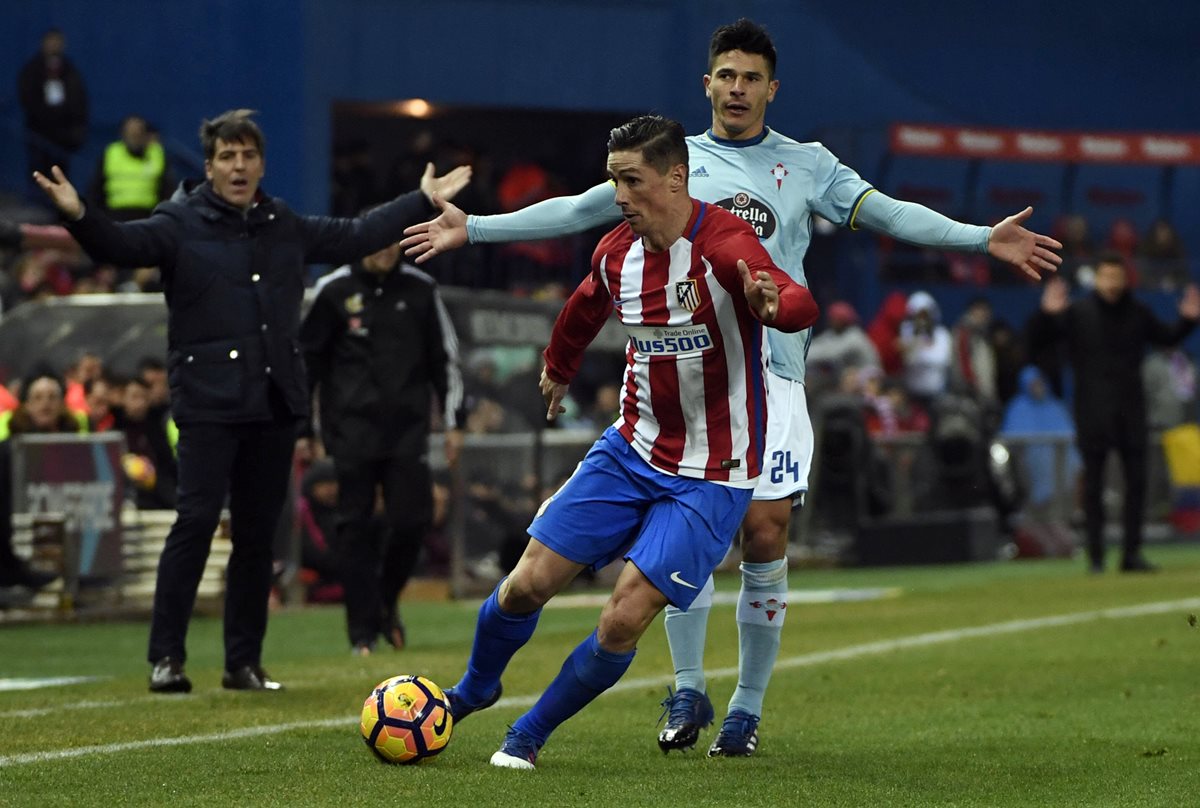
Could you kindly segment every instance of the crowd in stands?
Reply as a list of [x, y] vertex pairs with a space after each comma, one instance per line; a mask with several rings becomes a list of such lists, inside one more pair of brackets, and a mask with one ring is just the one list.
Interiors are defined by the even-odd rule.
[[[1063, 244], [1062, 256], [1064, 260], [1059, 272], [1076, 290], [1087, 290], [1093, 287], [1096, 257], [1103, 252], [1115, 252], [1125, 259], [1133, 286], [1144, 291], [1178, 292], [1188, 283], [1191, 271], [1187, 251], [1175, 226], [1165, 218], [1154, 219], [1141, 233], [1134, 221], [1124, 217], [1114, 218], [1100, 235], [1083, 214], [1067, 213], [1058, 217], [1050, 234]], [[1015, 283], [1020, 280], [1014, 273], [984, 256], [949, 253], [917, 248], [880, 238], [880, 276], [888, 282], [980, 286]]]
[[[1064, 531], [1063, 511], [1075, 508], [1080, 461], [1074, 446], [1076, 429], [1067, 402], [1072, 396], [1072, 380], [1062, 345], [1041, 343], [1031, 320], [1014, 325], [996, 317], [986, 296], [973, 299], [953, 326], [943, 324], [937, 301], [928, 291], [890, 294], [864, 330], [856, 311], [843, 300], [826, 306], [823, 327], [817, 327], [808, 358], [810, 411], [833, 413], [840, 429], [849, 411], [860, 416], [864, 432], [893, 466], [892, 474], [909, 474], [909, 484], [924, 489], [932, 508], [966, 503], [973, 494], [997, 487], [985, 448], [995, 437], [1017, 446], [1013, 454], [1020, 503], [1029, 530], [1047, 529], [1041, 545], [1069, 553], [1073, 541]], [[1155, 432], [1198, 421], [1196, 363], [1181, 346], [1150, 350], [1143, 362], [1142, 377], [1147, 396], [1148, 428]], [[950, 496], [943, 471], [974, 452], [975, 482]], [[908, 465], [932, 454], [935, 462], [917, 473]], [[947, 435], [956, 429], [959, 434], [957, 449]], [[917, 451], [893, 451], [903, 443]], [[862, 468], [871, 468], [870, 459], [863, 459]], [[885, 502], [875, 514], [888, 510]]]
[[[1017, 277], [981, 256], [942, 254], [878, 239], [878, 267], [883, 280], [920, 283], [927, 291], [892, 292], [866, 321], [849, 302], [822, 300], [825, 321], [815, 330], [808, 358], [810, 409], [819, 410], [823, 401], [853, 402], [872, 440], [934, 434], [951, 400], [973, 415], [981, 435], [1071, 435], [1071, 418], [1062, 402], [1071, 394], [1061, 350], [1029, 344], [1024, 325], [997, 318], [985, 294], [974, 299], [955, 323], [944, 322], [936, 291], [940, 283], [987, 286]], [[466, 163], [474, 165], [474, 179], [455, 202], [473, 214], [511, 211], [570, 190], [565, 179], [535, 160], [499, 160], [462, 142], [438, 141], [422, 129], [398, 158], [382, 167], [365, 139], [337, 141], [332, 159], [331, 214], [353, 215], [416, 185], [428, 161], [441, 169]], [[88, 431], [120, 430], [127, 437], [129, 489], [138, 508], [173, 508], [175, 466], [165, 367], [159, 359], [143, 359], [135, 376], [121, 379], [104, 368], [96, 354], [88, 353], [66, 371], [60, 414]], [[59, 296], [114, 292], [157, 293], [163, 291], [157, 269], [93, 265], [63, 229], [25, 208], [0, 206], [0, 315], [26, 303]], [[596, 233], [526, 244], [474, 245], [438, 256], [426, 267], [443, 285], [498, 289], [534, 299], [563, 300], [585, 268]], [[1160, 218], [1141, 234], [1129, 219], [1116, 219], [1098, 236], [1083, 215], [1061, 215], [1052, 234], [1063, 243], [1061, 277], [1077, 291], [1091, 290], [1097, 256], [1115, 250], [1128, 265], [1134, 289], [1177, 292], [1190, 282], [1188, 255], [1173, 224]], [[534, 431], [543, 425], [544, 406], [536, 384], [541, 367], [539, 347], [473, 346], [463, 360], [469, 407], [466, 430], [471, 435]], [[30, 159], [45, 171], [49, 161], [67, 162], [83, 141], [88, 112], [83, 80], [64, 55], [65, 39], [51, 31], [22, 75], [22, 104], [28, 101]], [[129, 114], [93, 169], [86, 202], [125, 222], [144, 215], [171, 193], [175, 178], [151, 122]], [[335, 597], [335, 577], [327, 564], [337, 481], [319, 455], [297, 459], [298, 511], [312, 598]], [[543, 493], [533, 478], [476, 476], [467, 485], [468, 530], [497, 533], [497, 545], [520, 530]], [[1197, 375], [1195, 363], [1182, 348], [1154, 352], [1145, 362], [1151, 428], [1161, 429], [1196, 419]], [[558, 426], [598, 432], [616, 418], [622, 392], [616, 383], [621, 355], [590, 354], [573, 386]], [[440, 503], [426, 564], [444, 569], [449, 486], [437, 479], [434, 500]], [[0, 379], [0, 413], [5, 426], [25, 424], [26, 383]], [[821, 247], [810, 253], [810, 275], [828, 274], [837, 257]], [[33, 91], [44, 84], [65, 92], [54, 109], [39, 109], [50, 95]], [[1044, 473], [1028, 495], [1034, 503], [1046, 500]], [[1026, 462], [1045, 471], [1047, 456], [1032, 452]], [[841, 244], [824, 228], [821, 245]], [[54, 376], [53, 368], [29, 376]]]

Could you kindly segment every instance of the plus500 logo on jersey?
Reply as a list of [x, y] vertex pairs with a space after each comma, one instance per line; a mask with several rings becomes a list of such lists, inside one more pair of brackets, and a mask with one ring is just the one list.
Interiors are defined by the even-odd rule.
[[685, 326], [671, 327], [629, 326], [628, 331], [635, 350], [644, 355], [655, 356], [667, 355], [681, 357], [699, 354], [714, 346], [706, 325], [698, 324]]

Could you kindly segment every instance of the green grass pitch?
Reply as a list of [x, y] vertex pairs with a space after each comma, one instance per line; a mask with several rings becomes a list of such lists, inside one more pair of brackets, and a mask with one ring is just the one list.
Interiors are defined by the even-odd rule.
[[[1175, 545], [1150, 551], [1164, 569], [1156, 575], [1086, 575], [1079, 559], [900, 569], [792, 571], [791, 589], [896, 587], [897, 595], [877, 600], [789, 606], [780, 660], [766, 702], [759, 753], [751, 759], [707, 759], [712, 727], [692, 752], [663, 756], [655, 744], [656, 722], [671, 670], [661, 623], [651, 627], [625, 680], [555, 732], [532, 773], [493, 769], [486, 762], [507, 728], [557, 672], [566, 653], [595, 625], [597, 607], [546, 609], [535, 637], [508, 668], [503, 702], [462, 722], [442, 756], [414, 767], [378, 763], [358, 737], [357, 716], [370, 687], [394, 673], [421, 673], [446, 686], [462, 672], [474, 626], [475, 604], [406, 603], [410, 649], [360, 658], [349, 655], [340, 607], [293, 610], [272, 615], [265, 666], [289, 688], [279, 695], [222, 691], [219, 619], [193, 621], [188, 672], [197, 688], [188, 696], [153, 696], [146, 691], [145, 625], [138, 623], [0, 627], [0, 678], [91, 676], [89, 683], [0, 693], [0, 806], [304, 806], [310, 805], [493, 806], [1200, 806], [1200, 646], [1200, 545]], [[733, 686], [737, 644], [732, 606], [715, 606], [708, 644], [709, 689], [720, 718]], [[738, 586], [731, 575], [717, 582], [722, 591]]]

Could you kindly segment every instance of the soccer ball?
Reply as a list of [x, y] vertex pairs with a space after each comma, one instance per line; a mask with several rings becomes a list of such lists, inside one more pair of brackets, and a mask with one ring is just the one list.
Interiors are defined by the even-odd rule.
[[446, 747], [451, 737], [453, 722], [445, 695], [438, 685], [423, 676], [401, 675], [387, 679], [375, 687], [364, 703], [361, 716], [360, 730], [365, 743], [382, 760], [389, 763], [415, 763], [438, 754]]

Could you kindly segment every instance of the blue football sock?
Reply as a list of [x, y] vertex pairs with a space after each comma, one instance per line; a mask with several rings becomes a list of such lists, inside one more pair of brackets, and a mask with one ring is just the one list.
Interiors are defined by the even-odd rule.
[[787, 574], [787, 559], [779, 559], [772, 563], [741, 563], [742, 583], [736, 614], [739, 632], [739, 676], [737, 686], [729, 704], [729, 711], [736, 709], [761, 717], [765, 692], [779, 651], [782, 629], [786, 612]]
[[687, 611], [683, 611], [673, 606], [667, 606], [664, 622], [674, 669], [676, 690], [688, 688], [705, 693], [706, 683], [703, 666], [707, 623], [710, 611], [713, 582], [711, 575], [700, 593]]
[[498, 587], [480, 607], [472, 650], [465, 673], [455, 688], [468, 704], [481, 704], [493, 694], [508, 663], [512, 657], [528, 640], [536, 627], [541, 610], [526, 614], [512, 614], [505, 611], [498, 605]]
[[532, 708], [515, 722], [512, 727], [543, 744], [553, 730], [618, 681], [630, 665], [636, 652], [621, 654], [606, 651], [599, 646], [596, 631], [575, 648], [565, 661], [559, 673]]

